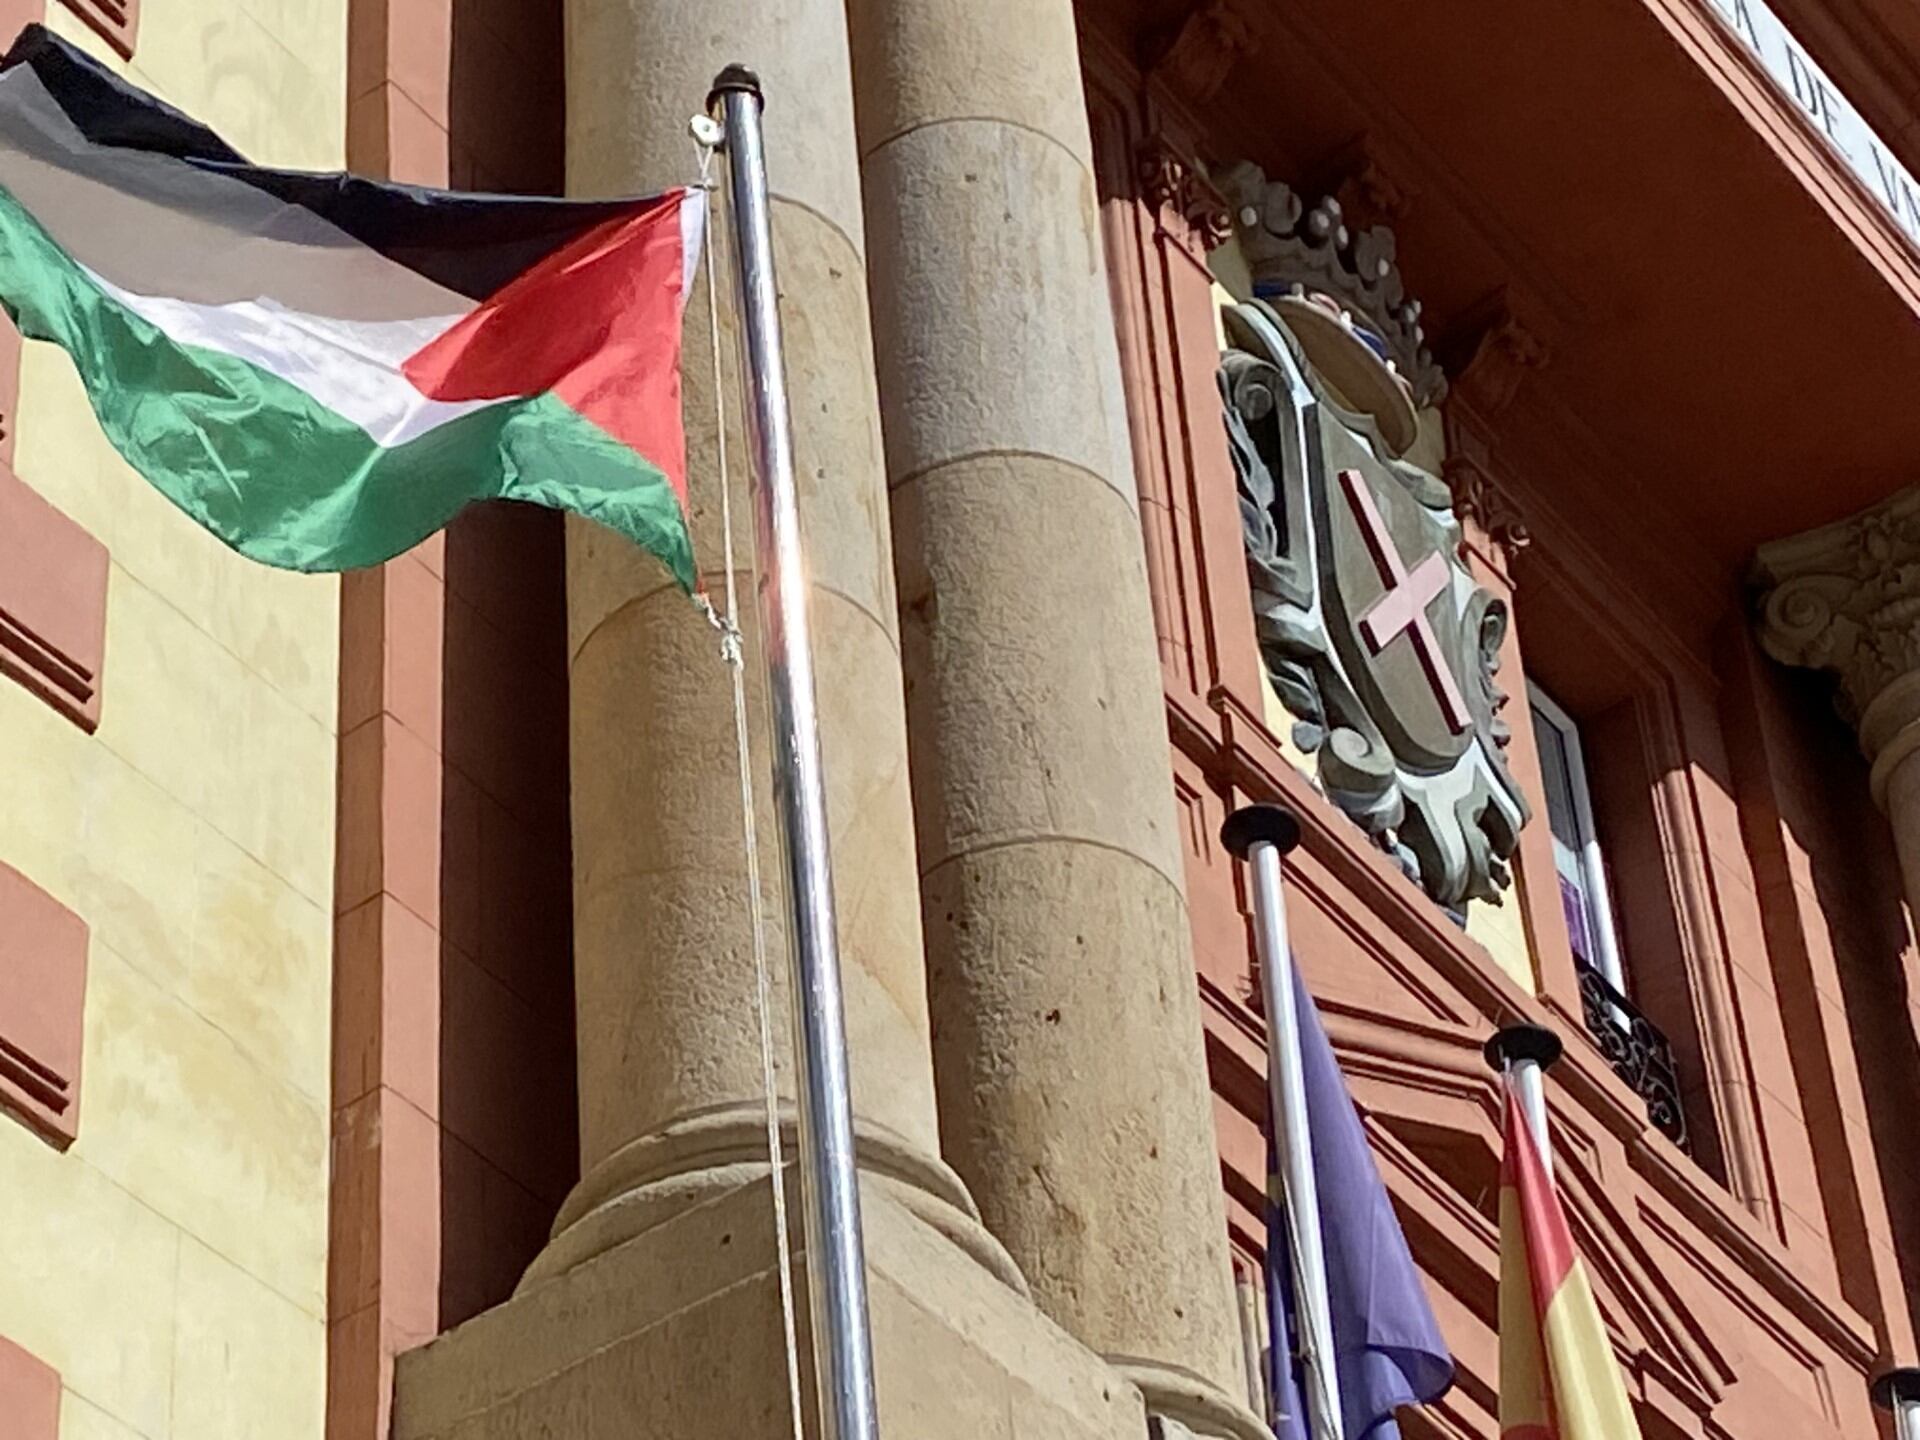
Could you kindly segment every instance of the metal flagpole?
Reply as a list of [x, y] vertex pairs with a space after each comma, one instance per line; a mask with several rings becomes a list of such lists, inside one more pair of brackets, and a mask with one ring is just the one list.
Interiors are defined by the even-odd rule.
[[1554, 1162], [1544, 1092], [1543, 1072], [1557, 1062], [1563, 1053], [1563, 1043], [1552, 1030], [1528, 1023], [1504, 1028], [1488, 1040], [1482, 1052], [1490, 1066], [1505, 1077], [1518, 1096], [1549, 1181], [1554, 1178]]
[[748, 445], [755, 478], [755, 533], [761, 637], [772, 711], [774, 788], [786, 863], [799, 1113], [799, 1156], [812, 1332], [822, 1440], [877, 1440], [878, 1433], [844, 1014], [809, 624], [809, 581], [799, 531], [791, 433], [770, 230], [759, 79], [744, 66], [730, 65], [716, 76], [708, 105], [720, 109], [728, 164]]
[[1222, 845], [1248, 864], [1251, 875], [1257, 952], [1268, 1035], [1268, 1089], [1284, 1196], [1283, 1210], [1289, 1235], [1309, 1424], [1314, 1440], [1342, 1440], [1342, 1406], [1335, 1361], [1318, 1196], [1299, 1042], [1292, 959], [1287, 933], [1280, 858], [1296, 846], [1301, 834], [1296, 816], [1280, 806], [1252, 805], [1230, 814], [1221, 831]]
[[1893, 1414], [1897, 1440], [1920, 1440], [1920, 1368], [1906, 1367], [1884, 1373], [1873, 1383], [1872, 1396], [1875, 1404]]

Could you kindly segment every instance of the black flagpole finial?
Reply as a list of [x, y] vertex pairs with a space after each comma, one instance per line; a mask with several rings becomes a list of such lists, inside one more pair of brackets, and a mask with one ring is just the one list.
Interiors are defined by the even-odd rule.
[[1544, 1071], [1550, 1068], [1561, 1058], [1564, 1049], [1562, 1041], [1554, 1031], [1542, 1026], [1523, 1023], [1503, 1028], [1490, 1037], [1482, 1050], [1489, 1067], [1502, 1074], [1512, 1062], [1532, 1060]]

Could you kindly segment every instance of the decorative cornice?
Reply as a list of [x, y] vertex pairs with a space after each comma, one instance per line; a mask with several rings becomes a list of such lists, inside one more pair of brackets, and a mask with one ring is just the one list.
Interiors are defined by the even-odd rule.
[[1175, 214], [1200, 244], [1209, 250], [1224, 242], [1231, 233], [1231, 217], [1227, 200], [1198, 167], [1197, 163], [1163, 134], [1156, 133], [1141, 140], [1136, 152], [1137, 174], [1143, 198], [1156, 210]]
[[1829, 671], [1838, 681], [1836, 707], [1856, 729], [1862, 749], [1873, 766], [1874, 791], [1878, 798], [1894, 763], [1920, 746], [1920, 603], [1920, 486], [1910, 487], [1847, 519], [1760, 547], [1751, 570], [1759, 593], [1757, 629], [1764, 650], [1783, 664]]
[[1151, 37], [1141, 50], [1142, 68], [1150, 78], [1163, 81], [1189, 102], [1204, 104], [1216, 98], [1235, 66], [1255, 51], [1258, 42], [1246, 12], [1245, 0], [1200, 0], [1182, 20]]
[[1397, 261], [1397, 241], [1385, 224], [1352, 230], [1340, 200], [1329, 195], [1310, 205], [1286, 182], [1269, 180], [1261, 166], [1241, 161], [1220, 172], [1217, 181], [1231, 208], [1233, 227], [1254, 278], [1256, 296], [1270, 298], [1292, 293], [1333, 301], [1357, 329], [1369, 332], [1387, 366], [1403, 380], [1417, 405], [1437, 404], [1446, 396], [1447, 378], [1427, 347], [1419, 302], [1407, 295]]

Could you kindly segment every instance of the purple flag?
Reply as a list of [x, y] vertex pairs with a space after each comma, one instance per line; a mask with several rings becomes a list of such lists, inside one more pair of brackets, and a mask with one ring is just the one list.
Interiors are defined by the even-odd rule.
[[[1294, 979], [1307, 1110], [1320, 1208], [1336, 1364], [1343, 1411], [1341, 1440], [1400, 1440], [1395, 1408], [1435, 1400], [1452, 1385], [1454, 1366], [1375, 1163], [1362, 1125], [1311, 996], [1295, 970]], [[1310, 1440], [1297, 1355], [1293, 1352], [1293, 1281], [1269, 1119], [1266, 1288], [1272, 1344], [1267, 1362], [1278, 1440]]]

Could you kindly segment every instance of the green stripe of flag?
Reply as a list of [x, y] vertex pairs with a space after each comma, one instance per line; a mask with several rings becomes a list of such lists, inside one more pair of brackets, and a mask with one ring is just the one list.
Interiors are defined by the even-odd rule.
[[579, 511], [660, 556], [685, 588], [694, 582], [691, 547], [680, 505], [663, 472], [549, 393], [499, 403], [454, 419], [391, 449], [296, 386], [234, 356], [177, 341], [103, 292], [4, 188], [0, 187], [0, 297], [24, 335], [60, 344], [72, 357], [103, 429], [124, 458], [192, 518], [250, 559], [289, 570], [334, 571], [382, 563], [429, 537], [471, 501], [501, 497]]

